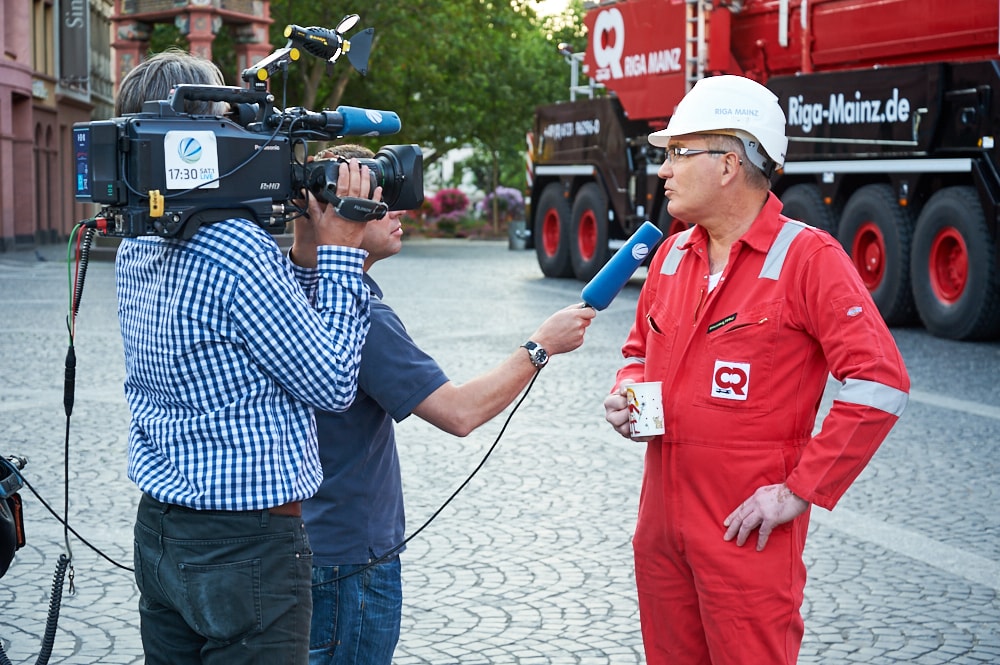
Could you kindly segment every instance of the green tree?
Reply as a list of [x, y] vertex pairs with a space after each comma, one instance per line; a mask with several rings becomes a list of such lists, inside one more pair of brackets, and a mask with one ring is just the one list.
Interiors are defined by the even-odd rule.
[[[244, 83], [240, 78], [240, 72], [236, 72], [236, 54], [231, 31], [224, 30], [215, 36], [212, 46], [212, 59], [222, 72], [227, 85], [242, 87]], [[153, 54], [161, 52], [170, 47], [175, 47], [185, 50], [189, 50], [188, 40], [174, 23], [160, 23], [154, 25], [150, 35], [148, 53]]]
[[[578, 0], [561, 20], [537, 17], [529, 0], [413, 0], [403, 3], [392, 0], [370, 0], [360, 9], [357, 3], [331, 0], [273, 0], [272, 45], [284, 46], [283, 28], [289, 24], [334, 28], [345, 15], [357, 12], [362, 20], [346, 36], [347, 40], [369, 26], [376, 30], [367, 76], [361, 77], [342, 57], [328, 74], [326, 63], [307, 54], [289, 68], [288, 82], [273, 80], [270, 89], [286, 104], [314, 109], [333, 108], [341, 104], [396, 111], [404, 122], [401, 133], [390, 138], [392, 142], [421, 144], [428, 164], [456, 146], [471, 145], [493, 169], [484, 189], [492, 189], [509, 175], [519, 179], [505, 184], [523, 188], [523, 150], [535, 106], [567, 97], [568, 72], [554, 45], [560, 41], [574, 41], [582, 47], [582, 3]], [[387, 137], [363, 141], [375, 149]]]

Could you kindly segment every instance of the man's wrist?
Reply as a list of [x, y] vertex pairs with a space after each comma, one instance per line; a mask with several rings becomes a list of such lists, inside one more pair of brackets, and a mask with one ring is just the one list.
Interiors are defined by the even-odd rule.
[[522, 345], [522, 348], [526, 349], [530, 360], [536, 369], [540, 369], [546, 365], [549, 359], [549, 353], [540, 345], [530, 339]]
[[315, 245], [309, 251], [305, 250], [294, 242], [288, 251], [288, 259], [297, 266], [308, 269], [314, 269], [317, 265], [317, 253]]

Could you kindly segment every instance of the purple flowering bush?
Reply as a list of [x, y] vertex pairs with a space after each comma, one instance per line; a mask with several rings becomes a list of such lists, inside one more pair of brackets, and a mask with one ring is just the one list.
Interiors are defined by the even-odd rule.
[[499, 186], [476, 205], [476, 212], [488, 219], [492, 219], [494, 212], [494, 200], [496, 204], [498, 220], [493, 221], [507, 221], [522, 218], [525, 212], [524, 196], [518, 189], [507, 187]]

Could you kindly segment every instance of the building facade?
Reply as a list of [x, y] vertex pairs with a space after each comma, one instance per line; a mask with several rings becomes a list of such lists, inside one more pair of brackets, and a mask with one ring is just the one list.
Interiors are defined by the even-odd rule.
[[72, 124], [89, 120], [97, 114], [110, 114], [113, 90], [110, 50], [111, 0], [2, 0], [2, 45], [4, 57], [0, 61], [0, 251], [63, 239], [79, 219], [87, 215], [85, 208], [75, 203], [72, 193], [73, 170], [71, 156]]
[[237, 65], [242, 69], [266, 56], [272, 50], [268, 40], [269, 4], [266, 0], [0, 0], [3, 57], [0, 61], [0, 251], [64, 241], [76, 223], [95, 214], [95, 207], [76, 203], [73, 193], [75, 173], [71, 131], [75, 123], [107, 119], [113, 116], [115, 83], [147, 54], [153, 24], [174, 22], [188, 41], [192, 52], [211, 59], [213, 39], [223, 29], [231, 30], [236, 39]]

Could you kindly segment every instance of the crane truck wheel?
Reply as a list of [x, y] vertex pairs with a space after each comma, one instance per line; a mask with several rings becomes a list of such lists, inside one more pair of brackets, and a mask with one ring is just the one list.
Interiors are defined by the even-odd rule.
[[853, 262], [886, 323], [891, 326], [906, 326], [916, 323], [917, 316], [910, 284], [910, 272], [909, 268], [913, 222], [908, 210], [897, 204], [890, 185], [884, 184], [862, 186], [850, 198], [844, 209], [837, 236]]
[[573, 273], [578, 280], [588, 281], [602, 268], [609, 258], [608, 235], [608, 207], [607, 200], [597, 184], [589, 183], [581, 188], [575, 197], [571, 216], [570, 251]]
[[560, 183], [553, 183], [546, 186], [542, 193], [534, 213], [534, 225], [533, 232], [536, 255], [539, 266], [546, 277], [571, 277], [573, 273], [569, 245], [570, 206], [564, 195], [564, 189]]
[[797, 184], [788, 188], [780, 197], [784, 207], [782, 213], [788, 217], [805, 223], [834, 235], [837, 233], [837, 216], [831, 208], [825, 204], [819, 189], [815, 184]]
[[1000, 280], [995, 253], [995, 241], [990, 235], [981, 204], [973, 187], [961, 186], [942, 189], [931, 197], [918, 218], [914, 235], [911, 274], [917, 310], [926, 328], [936, 336], [953, 339], [993, 339], [1000, 335]]

